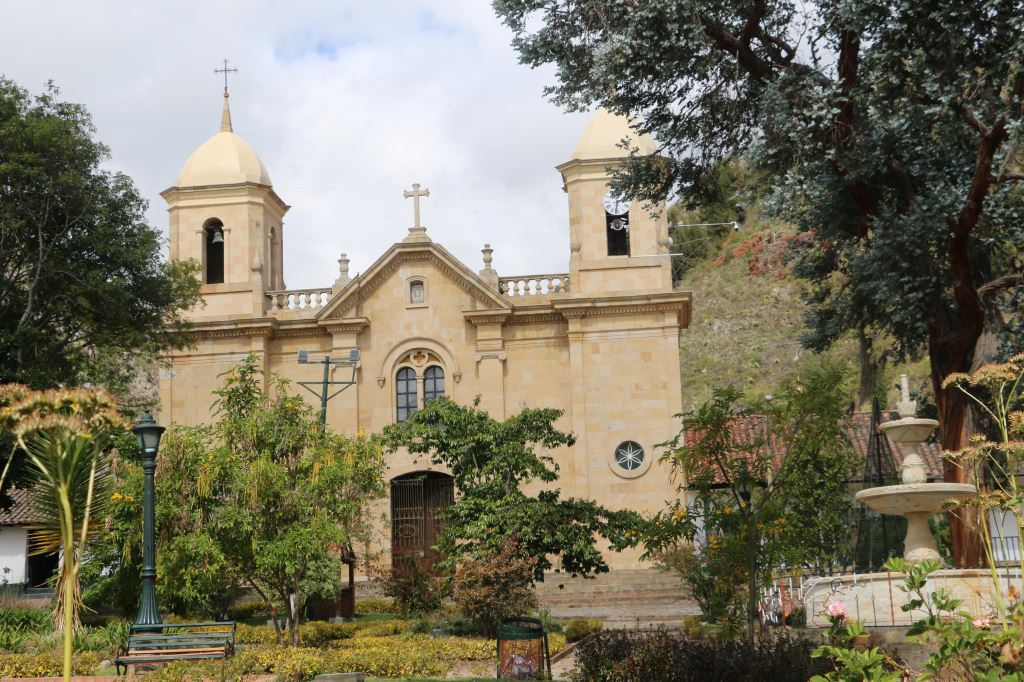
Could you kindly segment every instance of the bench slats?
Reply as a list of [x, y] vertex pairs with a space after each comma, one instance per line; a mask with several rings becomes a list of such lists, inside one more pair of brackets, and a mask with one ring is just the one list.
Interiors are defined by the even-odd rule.
[[[126, 645], [122, 647], [114, 661], [120, 675], [122, 667], [127, 672], [129, 665], [141, 663], [164, 663], [180, 660], [199, 660], [224, 659], [233, 654], [235, 642], [235, 622], [165, 624], [142, 626], [132, 626]], [[188, 630], [175, 634], [166, 630]]]

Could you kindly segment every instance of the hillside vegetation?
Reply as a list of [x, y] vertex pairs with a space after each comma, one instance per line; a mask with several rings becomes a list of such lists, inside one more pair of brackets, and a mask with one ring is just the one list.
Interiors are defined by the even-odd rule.
[[[738, 231], [729, 226], [673, 228], [674, 252], [685, 255], [673, 258], [677, 277], [676, 289], [693, 293], [693, 313], [690, 328], [682, 333], [680, 342], [683, 409], [688, 411], [708, 399], [714, 389], [732, 385], [745, 391], [751, 400], [759, 400], [776, 389], [783, 378], [813, 359], [815, 354], [801, 347], [799, 337], [803, 329], [806, 306], [800, 295], [807, 285], [788, 271], [785, 252], [802, 241], [791, 226], [761, 214], [757, 179], [736, 163], [718, 171], [701, 194], [701, 204], [689, 207], [675, 205], [668, 211], [671, 224], [737, 221]], [[895, 406], [899, 373], [909, 373], [912, 389], [924, 406], [931, 398], [927, 360], [904, 366], [887, 366], [879, 382], [878, 396]], [[858, 343], [853, 336], [835, 345], [827, 354], [851, 364], [850, 402], [857, 403]], [[857, 409], [871, 409], [866, 403]]]

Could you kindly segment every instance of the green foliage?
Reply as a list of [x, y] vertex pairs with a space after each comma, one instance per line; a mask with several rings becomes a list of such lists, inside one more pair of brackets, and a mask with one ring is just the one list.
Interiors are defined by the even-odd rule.
[[510, 537], [515, 537], [524, 556], [538, 559], [533, 572], [534, 580], [542, 580], [544, 572], [552, 567], [551, 558], [559, 558], [562, 568], [573, 575], [588, 575], [609, 570], [596, 542], [597, 537], [604, 537], [615, 551], [638, 542], [639, 515], [628, 511], [609, 511], [590, 499], [562, 498], [558, 489], [545, 489], [532, 496], [522, 490], [530, 483], [552, 483], [558, 479], [558, 467], [551, 456], [534, 452], [536, 445], [548, 450], [572, 446], [576, 438], [555, 428], [554, 423], [562, 414], [561, 410], [528, 408], [500, 422], [478, 408], [478, 401], [472, 406], [461, 406], [446, 398], [435, 399], [403, 423], [386, 426], [383, 435], [389, 448], [405, 447], [412, 453], [429, 455], [434, 464], [446, 467], [452, 473], [456, 490], [456, 501], [444, 511], [445, 526], [440, 549], [446, 558], [442, 565], [451, 571], [461, 558], [483, 549], [498, 553]]
[[[341, 548], [366, 535], [369, 503], [383, 494], [383, 456], [376, 439], [361, 436], [350, 438], [323, 429], [314, 410], [280, 378], [262, 373], [253, 355], [223, 375], [223, 385], [216, 393], [216, 424], [190, 427], [173, 424], [163, 437], [157, 478], [158, 592], [161, 603], [179, 612], [222, 618], [244, 588], [254, 589], [269, 611], [292, 624], [287, 638], [296, 645], [305, 602], [312, 596], [334, 597], [339, 586]], [[141, 483], [134, 464], [124, 463], [114, 497], [105, 558], [116, 562], [132, 555], [125, 549], [137, 547]], [[288, 597], [297, 594], [294, 611]]]
[[[528, 66], [554, 65], [557, 81], [546, 90], [556, 103], [576, 111], [599, 105], [634, 118], [638, 127], [658, 140], [660, 157], [634, 157], [618, 175], [615, 187], [630, 197], [655, 201], [678, 195], [684, 203], [701, 191], [702, 179], [724, 159], [746, 155], [774, 187], [765, 206], [810, 236], [794, 267], [811, 285], [805, 345], [824, 349], [852, 331], [892, 340], [886, 354], [899, 358], [915, 357], [927, 348], [935, 371], [933, 378], [945, 443], [955, 444], [965, 403], [958, 395], [942, 396], [938, 383], [948, 372], [968, 370], [984, 325], [997, 326], [996, 308], [1020, 304], [1020, 244], [1024, 243], [1024, 209], [1018, 151], [1024, 126], [1024, 76], [1018, 56], [1024, 52], [1024, 34], [1018, 0], [957, 0], [935, 3], [877, 0], [855, 3], [754, 3], [731, 0], [625, 2], [609, 0], [581, 3], [564, 0], [495, 0], [495, 12], [514, 32], [513, 46]], [[978, 295], [981, 285], [992, 282], [994, 287]], [[1010, 286], [1014, 298], [999, 293]]]
[[679, 255], [673, 256], [673, 280], [678, 281], [699, 263], [717, 256], [728, 235], [733, 231], [732, 223], [742, 224], [747, 214], [747, 206], [759, 198], [760, 190], [757, 176], [750, 171], [741, 158], [730, 158], [716, 164], [698, 178], [696, 190], [683, 200], [668, 208], [668, 218], [673, 245], [672, 252]]
[[94, 382], [121, 394], [137, 373], [137, 357], [155, 358], [158, 352], [184, 344], [185, 312], [198, 301], [199, 284], [194, 263], [167, 263], [161, 258], [162, 239], [159, 231], [145, 223], [146, 202], [128, 176], [104, 169], [110, 150], [96, 139], [91, 117], [82, 105], [59, 101], [59, 90], [51, 82], [42, 94], [33, 96], [10, 80], [0, 79], [0, 238], [0, 358], [0, 382], [18, 381], [38, 388]]
[[412, 553], [404, 553], [396, 552], [393, 557], [391, 568], [378, 570], [373, 575], [373, 581], [384, 596], [392, 599], [392, 605], [396, 613], [408, 615], [429, 613], [439, 608], [447, 590], [443, 581], [434, 574], [432, 566], [428, 565]]
[[599, 632], [603, 629], [604, 623], [599, 619], [589, 619], [575, 618], [568, 621], [564, 628], [564, 633], [568, 642], [575, 642], [581, 640], [594, 633]]
[[741, 405], [743, 394], [734, 388], [716, 390], [712, 399], [683, 417], [683, 428], [677, 436], [666, 443], [662, 460], [669, 462], [696, 497], [688, 504], [679, 499], [651, 521], [645, 540], [649, 555], [682, 575], [706, 620], [732, 627], [754, 617], [757, 589], [770, 580], [772, 568], [783, 563], [818, 567], [832, 565], [847, 543], [846, 512], [849, 506], [844, 485], [852, 465], [852, 449], [846, 438], [845, 391], [846, 369], [824, 361], [784, 382], [768, 410], [767, 417], [750, 420], [752, 429], [737, 428], [751, 411]]
[[16, 629], [34, 633], [47, 632], [51, 631], [53, 627], [52, 620], [48, 611], [44, 609], [29, 607], [13, 607], [0, 609], [0, 631], [5, 631], [11, 629]]
[[[1024, 601], [1011, 589], [1000, 627], [993, 627], [992, 619], [985, 617], [973, 618], [969, 612], [959, 610], [962, 602], [945, 589], [927, 590], [929, 576], [941, 567], [940, 562], [929, 560], [913, 563], [895, 557], [885, 564], [886, 571], [905, 574], [899, 589], [909, 597], [901, 608], [904, 612], [923, 611], [924, 617], [914, 622], [906, 634], [934, 647], [923, 672], [916, 679], [922, 682], [936, 679], [1021, 681], [1024, 677]], [[834, 661], [837, 670], [827, 675], [815, 677], [813, 682], [858, 682], [862, 680], [897, 682], [908, 679], [906, 671], [876, 649], [859, 649], [854, 646], [856, 637], [867, 635], [857, 622], [847, 622], [844, 612], [828, 616], [831, 622], [829, 642], [813, 652], [816, 657], [828, 657]]]
[[537, 608], [537, 597], [533, 588], [534, 572], [538, 558], [524, 554], [514, 536], [508, 538], [499, 551], [481, 549], [463, 558], [457, 567], [452, 586], [453, 598], [461, 614], [471, 625], [472, 631], [493, 637], [501, 620], [512, 617], [527, 615]]

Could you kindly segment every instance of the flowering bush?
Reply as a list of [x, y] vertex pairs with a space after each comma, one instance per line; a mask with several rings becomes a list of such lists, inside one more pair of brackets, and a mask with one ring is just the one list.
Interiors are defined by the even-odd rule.
[[[57, 653], [0, 654], [0, 679], [6, 679], [24, 677], [50, 677], [62, 675], [62, 659]], [[91, 652], [85, 652], [74, 655], [73, 660], [72, 671], [74, 675], [86, 676], [94, 674], [98, 667], [100, 659], [98, 654]]]
[[[356, 636], [349, 639], [333, 641], [329, 649], [298, 647], [258, 646], [240, 652], [226, 662], [178, 662], [159, 669], [153, 676], [156, 682], [179, 682], [204, 679], [239, 679], [242, 675], [275, 674], [283, 682], [303, 682], [323, 673], [361, 671], [371, 676], [388, 678], [429, 677], [444, 677], [456, 660], [491, 661], [495, 654], [494, 640], [461, 637], [433, 638], [423, 635], [406, 634], [398, 636]], [[563, 636], [551, 636], [551, 653], [562, 650], [566, 644]]]
[[398, 607], [393, 599], [383, 598], [368, 598], [359, 600], [356, 604], [356, 609], [358, 613], [365, 614], [399, 614]]
[[[1006, 617], [1001, 628], [990, 628], [990, 617], [973, 617], [968, 612], [959, 610], [962, 600], [955, 599], [943, 588], [926, 593], [925, 589], [929, 576], [941, 566], [938, 562], [928, 560], [911, 565], [901, 559], [892, 559], [884, 565], [888, 571], [905, 573], [904, 584], [899, 587], [909, 598], [902, 611], [924, 610], [925, 617], [915, 622], [908, 631], [908, 635], [938, 646], [925, 665], [926, 672], [917, 680], [945, 679], [968, 680], [1021, 680], [1024, 673], [1024, 603], [1015, 589], [1011, 588], [1006, 595]], [[814, 656], [831, 658], [837, 667], [834, 672], [813, 678], [812, 682], [859, 682], [864, 679], [879, 682], [901, 682], [909, 677], [909, 672], [876, 648], [866, 649], [857, 648], [857, 639], [867, 635], [858, 622], [846, 620], [845, 609], [836, 606], [842, 602], [829, 605], [827, 610], [830, 627], [827, 637], [828, 642], [814, 652]]]

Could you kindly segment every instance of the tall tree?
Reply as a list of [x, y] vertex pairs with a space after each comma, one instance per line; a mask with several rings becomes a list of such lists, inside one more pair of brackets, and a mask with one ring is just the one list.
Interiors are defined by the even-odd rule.
[[[402, 423], [385, 426], [383, 437], [390, 448], [406, 447], [410, 453], [429, 455], [434, 464], [446, 467], [454, 479], [456, 501], [443, 512], [445, 524], [439, 548], [445, 557], [444, 566], [451, 571], [461, 559], [482, 551], [498, 554], [512, 541], [522, 557], [535, 558], [533, 579], [539, 581], [552, 566], [552, 558], [558, 558], [562, 569], [571, 575], [589, 576], [609, 570], [597, 542], [600, 536], [616, 551], [637, 544], [642, 520], [634, 511], [610, 511], [590, 499], [562, 498], [559, 490], [547, 487], [558, 480], [558, 467], [551, 455], [534, 452], [537, 445], [547, 449], [573, 446], [575, 436], [560, 431], [553, 425], [563, 411], [547, 408], [526, 408], [500, 422], [475, 405], [462, 406], [446, 398], [437, 398]], [[523, 487], [540, 484], [546, 488], [533, 494], [523, 491]]]
[[[185, 312], [198, 301], [199, 284], [193, 263], [166, 263], [161, 257], [162, 237], [145, 222], [146, 203], [128, 176], [101, 168], [110, 151], [96, 139], [90, 116], [83, 106], [60, 101], [52, 83], [37, 97], [0, 76], [0, 382], [18, 382], [37, 388], [98, 384], [119, 396], [128, 394], [141, 366], [165, 349], [184, 344]], [[18, 459], [6, 483], [23, 483], [24, 463]], [[0, 490], [0, 505], [7, 502]]]
[[57, 88], [51, 83], [43, 94], [33, 96], [9, 80], [0, 78], [0, 381], [18, 381], [34, 387], [130, 381], [134, 370], [128, 359], [145, 352], [154, 353], [184, 343], [184, 313], [198, 301], [199, 284], [193, 263], [166, 263], [161, 257], [162, 237], [145, 219], [146, 202], [128, 176], [101, 168], [109, 158], [109, 149], [97, 140], [90, 115], [82, 105], [59, 101]]
[[[642, 3], [619, 0], [495, 0], [496, 13], [515, 31], [514, 45], [526, 65], [556, 64], [559, 82], [547, 90], [557, 103], [578, 110], [598, 104], [631, 116], [661, 143], [661, 158], [636, 158], [617, 176], [616, 187], [630, 195], [655, 200], [675, 193], [688, 194], [706, 171], [724, 156], [749, 152], [775, 178], [775, 209], [816, 238], [800, 255], [796, 270], [813, 282], [806, 345], [822, 349], [847, 332], [862, 329], [891, 338], [890, 353], [896, 360], [928, 351], [944, 447], [954, 450], [962, 446], [966, 405], [964, 397], [941, 386], [945, 375], [968, 371], [991, 310], [985, 299], [1024, 281], [1006, 252], [1024, 241], [1024, 214], [1016, 185], [1024, 179], [1015, 162], [1024, 120], [1024, 12], [1019, 0], [955, 0], [939, 3], [858, 0], [801, 3], [767, 0], [652, 0]], [[977, 541], [955, 520], [953, 530], [959, 563], [977, 558]], [[945, 471], [947, 480], [959, 480], [963, 472], [950, 464]]]

